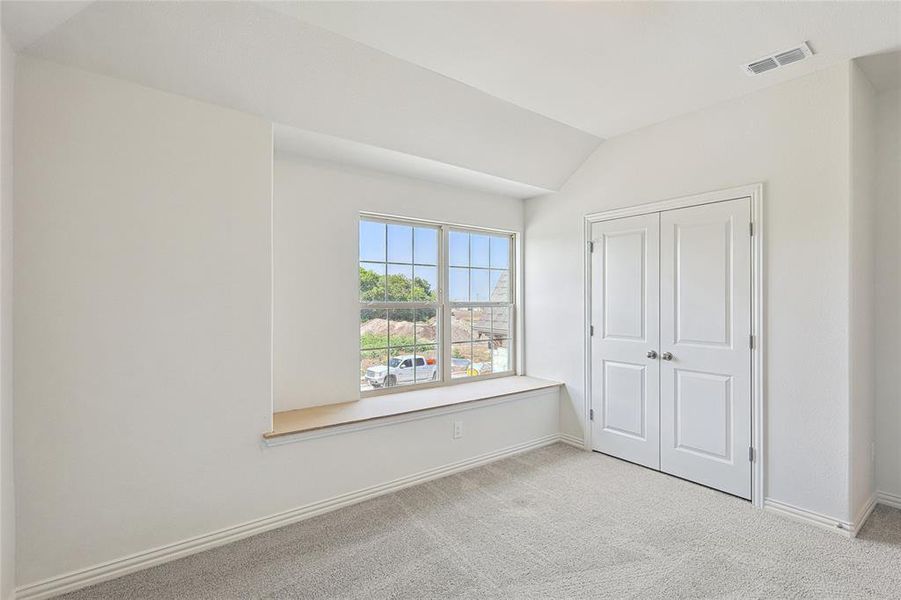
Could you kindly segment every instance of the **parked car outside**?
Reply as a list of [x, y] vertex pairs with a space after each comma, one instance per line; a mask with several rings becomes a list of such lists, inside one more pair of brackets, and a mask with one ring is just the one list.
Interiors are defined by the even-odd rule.
[[396, 385], [419, 382], [433, 381], [437, 379], [437, 364], [435, 359], [411, 355], [404, 355], [391, 358], [386, 365], [380, 365], [371, 367], [366, 370], [365, 377], [366, 382], [374, 388], [391, 387]]

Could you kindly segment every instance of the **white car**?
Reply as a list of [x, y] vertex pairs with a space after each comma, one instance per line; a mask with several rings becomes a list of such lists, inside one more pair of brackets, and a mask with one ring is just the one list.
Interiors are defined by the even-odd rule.
[[382, 365], [371, 367], [366, 370], [365, 377], [366, 382], [374, 388], [389, 387], [400, 384], [419, 382], [432, 381], [437, 378], [437, 365], [434, 359], [427, 359], [421, 356], [405, 355], [392, 358], [388, 361], [388, 365]]

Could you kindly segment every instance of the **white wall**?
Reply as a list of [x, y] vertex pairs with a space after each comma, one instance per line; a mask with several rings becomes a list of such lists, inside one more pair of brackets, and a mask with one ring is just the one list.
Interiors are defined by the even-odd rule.
[[[269, 429], [271, 409], [270, 315], [271, 126], [256, 117], [29, 58], [21, 58], [16, 93], [16, 328], [15, 353], [18, 582], [21, 586], [441, 466], [558, 434], [558, 393], [551, 391], [462, 412], [271, 448], [262, 447], [261, 434]], [[452, 440], [452, 420], [464, 420], [464, 439]], [[313, 202], [317, 214], [336, 199]]]
[[766, 423], [767, 497], [848, 521], [849, 517], [848, 476], [849, 455], [848, 440], [849, 192], [849, 66], [842, 65], [604, 142], [557, 194], [526, 201], [525, 240], [526, 368], [530, 375], [566, 381], [566, 400], [561, 404], [563, 432], [582, 436], [585, 397], [583, 359], [583, 260], [582, 219], [584, 214], [764, 181], [766, 236]]
[[861, 515], [876, 491], [875, 462], [875, 289], [875, 236], [876, 120], [875, 89], [857, 64], [853, 61], [850, 67], [851, 116], [850, 121], [851, 147], [850, 228], [850, 249], [851, 255], [849, 320], [850, 328], [849, 358], [850, 370], [849, 388], [850, 410], [849, 445], [850, 451], [850, 516]]
[[876, 390], [877, 486], [880, 492], [892, 494], [897, 502], [901, 502], [901, 352], [898, 345], [901, 340], [901, 249], [901, 89], [881, 91], [877, 96], [877, 181], [876, 318], [878, 325], [876, 332]]
[[518, 231], [522, 230], [523, 204], [519, 200], [290, 156], [276, 160], [274, 173], [274, 404], [277, 411], [316, 405], [350, 401], [359, 397], [359, 366], [358, 221], [360, 211], [364, 211]]
[[0, 118], [0, 155], [2, 187], [0, 191], [0, 599], [12, 598], [12, 593], [15, 583], [15, 511], [13, 425], [12, 285], [13, 281], [12, 241], [13, 237], [13, 116], [16, 55], [3, 33], [1, 40], [0, 55], [2, 62], [0, 69], [0, 104], [2, 111]]

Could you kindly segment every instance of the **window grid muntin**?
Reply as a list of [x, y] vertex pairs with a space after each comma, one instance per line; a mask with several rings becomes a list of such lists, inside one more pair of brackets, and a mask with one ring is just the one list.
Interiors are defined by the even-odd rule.
[[[388, 223], [412, 227], [412, 263], [394, 263], [413, 267], [414, 278], [416, 265], [437, 268], [437, 301], [360, 301], [361, 309], [436, 309], [436, 342], [425, 342], [421, 345], [435, 346], [437, 350], [438, 380], [418, 384], [415, 372], [413, 383], [401, 387], [405, 389], [442, 386], [473, 380], [512, 375], [516, 373], [517, 325], [516, 247], [516, 233], [482, 228], [440, 224], [417, 220], [389, 217], [361, 212], [360, 220], [386, 224], [385, 257], [385, 297], [388, 292], [387, 278], [388, 234]], [[501, 372], [494, 372], [494, 321], [492, 312], [489, 308], [489, 351], [492, 373], [475, 376], [452, 378], [452, 345], [451, 316], [452, 308], [466, 308], [491, 307], [507, 308], [509, 312], [507, 333], [498, 340], [507, 346], [507, 369]], [[482, 269], [489, 271], [489, 298], [490, 296], [490, 271], [508, 272], [507, 300], [502, 302], [462, 302], [449, 300], [449, 276], [451, 265], [449, 250], [450, 232], [467, 234], [467, 270]], [[415, 244], [416, 228], [428, 228], [438, 230], [438, 241], [436, 251], [437, 265], [416, 262]], [[488, 237], [489, 267], [472, 267], [471, 262], [471, 235], [483, 235]], [[506, 268], [494, 267], [492, 259], [492, 238], [500, 238], [506, 240], [507, 250]], [[393, 392], [394, 388], [373, 390], [361, 390], [361, 396], [380, 395]], [[391, 347], [386, 349], [366, 348], [359, 351], [386, 351], [390, 360]], [[472, 339], [472, 322], [470, 322], [470, 347], [474, 343]], [[417, 332], [414, 319], [414, 341]], [[471, 299], [471, 276], [469, 294]], [[390, 345], [390, 331], [387, 340]], [[358, 263], [375, 261], [358, 261]]]
[[[451, 267], [450, 258], [450, 232], [467, 233], [467, 264], [465, 268], [469, 271], [468, 286], [468, 295], [471, 301], [449, 301], [450, 294], [449, 289], [446, 295], [448, 308], [447, 327], [451, 327], [450, 319], [454, 308], [489, 308], [489, 354], [492, 372], [484, 375], [453, 377], [448, 367], [448, 380], [453, 379], [458, 382], [483, 378], [499, 375], [507, 375], [515, 373], [515, 357], [513, 353], [515, 348], [515, 279], [514, 274], [515, 254], [515, 234], [453, 226], [449, 226], [446, 238], [448, 262], [443, 270], [449, 272]], [[472, 280], [471, 273], [472, 269], [481, 269], [489, 271], [489, 298], [491, 293], [490, 288], [490, 270], [508, 271], [508, 289], [506, 301], [472, 301]], [[505, 307], [509, 309], [509, 334], [502, 339], [507, 340], [508, 348], [507, 369], [499, 373], [494, 373], [494, 359], [492, 347], [494, 343], [494, 324], [490, 310], [495, 307]], [[472, 238], [473, 234], [486, 236], [488, 240], [488, 267], [472, 267]], [[505, 238], [507, 243], [507, 267], [503, 269], [493, 269], [491, 260], [492, 248], [491, 237]], [[471, 367], [474, 348], [474, 322], [470, 320], [469, 356]], [[462, 344], [466, 342], [454, 342], [451, 338], [448, 362], [452, 359], [454, 344]], [[454, 268], [464, 268], [461, 264]]]

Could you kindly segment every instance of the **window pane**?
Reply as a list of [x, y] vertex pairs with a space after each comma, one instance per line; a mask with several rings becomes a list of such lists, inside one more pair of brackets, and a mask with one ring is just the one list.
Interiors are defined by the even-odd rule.
[[470, 266], [477, 267], [489, 267], [489, 237], [486, 235], [471, 234], [470, 239]]
[[388, 311], [388, 338], [391, 349], [401, 346], [412, 346], [415, 344], [414, 335], [414, 326], [415, 310], [411, 309], [393, 309]]
[[388, 274], [387, 281], [387, 301], [412, 301], [413, 297], [412, 290], [412, 265], [402, 265], [388, 264], [387, 269]]
[[[399, 303], [389, 310], [360, 308], [360, 363], [361, 391], [442, 380], [442, 370], [438, 363], [439, 354], [451, 363], [447, 366], [453, 378], [472, 378], [494, 373], [509, 373], [512, 368], [513, 307], [507, 305], [513, 301], [511, 261], [512, 238], [508, 235], [448, 230], [447, 248], [441, 247], [442, 229], [424, 225], [376, 222], [360, 219], [360, 294], [362, 302], [439, 302], [438, 287], [447, 278], [447, 300], [456, 303], [492, 303], [496, 306], [453, 308], [445, 317], [435, 303], [433, 308], [408, 308]], [[442, 340], [450, 341], [450, 356], [444, 356]], [[451, 329], [444, 331], [442, 318], [448, 319]]]
[[386, 272], [384, 263], [361, 262], [359, 278], [360, 286], [360, 300], [365, 302], [380, 301], [385, 301], [385, 278]]
[[455, 231], [450, 231], [449, 236], [449, 262], [450, 266], [469, 266], [469, 234]]
[[451, 312], [451, 342], [469, 342], [472, 338], [472, 320], [473, 318], [472, 309], [468, 308], [454, 308]]
[[413, 228], [408, 226], [389, 224], [387, 231], [387, 262], [412, 263], [413, 253]]
[[497, 373], [505, 372], [511, 370], [510, 355], [510, 340], [496, 340], [491, 344], [492, 366], [492, 372]]
[[470, 366], [471, 376], [487, 374], [491, 372], [491, 361], [490, 344], [486, 340], [485, 342], [473, 342], [472, 347], [472, 365]]
[[387, 372], [387, 368], [388, 350], [370, 350], [368, 351], [361, 351], [360, 367], [361, 373], [361, 380], [360, 387], [361, 391], [368, 391], [374, 389], [382, 388]]
[[421, 383], [431, 381], [436, 381], [441, 378], [438, 360], [438, 352], [436, 346], [430, 346], [418, 345], [415, 354], [417, 360], [415, 362], [415, 383]]
[[510, 327], [510, 307], [493, 307], [491, 310], [491, 339], [495, 340], [500, 339], [506, 339], [510, 337], [511, 328]]
[[450, 268], [449, 281], [449, 298], [451, 302], [469, 302], [469, 269], [463, 268]]
[[360, 319], [360, 349], [372, 349], [387, 348], [388, 344], [388, 330], [387, 311], [378, 309], [362, 309]]
[[415, 372], [414, 363], [415, 356], [412, 347], [393, 348], [389, 351], [388, 368], [388, 373], [383, 387], [389, 387], [410, 385], [414, 383]]
[[438, 342], [438, 336], [437, 309], [415, 309], [415, 332], [417, 344], [429, 343], [434, 344]]
[[413, 298], [417, 301], [437, 301], [438, 278], [437, 271], [437, 267], [414, 265]]
[[501, 237], [497, 236], [491, 236], [490, 241], [490, 265], [492, 268], [509, 269], [509, 259], [511, 238], [508, 236]]
[[451, 376], [455, 379], [473, 376], [473, 372], [471, 369], [472, 346], [470, 342], [452, 343], [451, 360]]
[[[472, 307], [470, 308], [455, 308], [451, 310], [452, 338], [451, 372], [452, 378], [475, 377], [500, 372], [510, 371], [509, 356], [509, 323], [511, 311], [509, 307]], [[494, 330], [495, 325], [499, 330]]]
[[490, 290], [490, 301], [495, 302], [511, 302], [510, 291], [510, 282], [509, 271], [491, 270], [489, 284]]
[[430, 228], [415, 228], [414, 233], [414, 261], [416, 264], [437, 265], [438, 230]]
[[490, 300], [489, 287], [489, 271], [486, 269], [471, 269], [470, 274], [470, 296], [472, 302], [486, 302]]
[[385, 224], [371, 221], [361, 220], [359, 232], [359, 260], [364, 261], [385, 262], [386, 254], [386, 228]]
[[490, 308], [484, 307], [476, 307], [471, 309], [472, 313], [471, 322], [472, 320], [472, 339], [475, 341], [484, 341], [490, 339], [490, 316], [491, 318]]
[[438, 308], [416, 309], [397, 308], [393, 309], [361, 309], [360, 334], [360, 363], [361, 391], [397, 386], [404, 386], [427, 381], [440, 380], [441, 374], [437, 364], [439, 333]]

